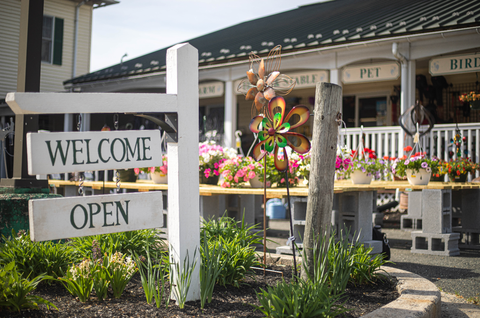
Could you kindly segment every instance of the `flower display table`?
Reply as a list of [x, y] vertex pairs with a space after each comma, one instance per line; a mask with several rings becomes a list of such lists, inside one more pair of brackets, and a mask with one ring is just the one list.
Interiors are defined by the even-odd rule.
[[[361, 241], [366, 243], [372, 239], [372, 214], [376, 209], [376, 190], [393, 190], [398, 189], [402, 191], [409, 189], [413, 191], [434, 190], [444, 199], [444, 193], [448, 193], [451, 203], [438, 207], [437, 196], [428, 195], [420, 205], [433, 206], [428, 217], [423, 213], [424, 223], [435, 224], [440, 229], [448, 229], [431, 233], [418, 232], [413, 240], [422, 240], [413, 251], [419, 253], [431, 253], [432, 243], [434, 248], [433, 253], [446, 253], [438, 243], [442, 241], [443, 237], [435, 237], [453, 232], [461, 233], [462, 229], [452, 222], [452, 206], [464, 205], [462, 219], [467, 220], [473, 229], [468, 229], [467, 233], [472, 233], [475, 238], [480, 232], [480, 219], [475, 209], [466, 208], [476, 204], [480, 207], [480, 183], [431, 182], [427, 185], [412, 185], [407, 181], [373, 181], [369, 184], [354, 184], [349, 180], [343, 180], [334, 182], [334, 202], [332, 218], [333, 223], [337, 230], [345, 226], [350, 227], [351, 231], [361, 232]], [[245, 221], [250, 224], [261, 223], [263, 216], [262, 204], [263, 188], [252, 188], [248, 186], [241, 188], [224, 188], [219, 186], [200, 184], [199, 191], [201, 202], [199, 214], [205, 218], [222, 216], [227, 210], [229, 216], [240, 218], [245, 210]], [[308, 187], [302, 186], [289, 189], [292, 200], [292, 213], [294, 221], [294, 234], [297, 239], [297, 243], [301, 244], [300, 237], [304, 237], [305, 220], [308, 191]], [[122, 182], [119, 188], [140, 191], [163, 191], [168, 190], [168, 184], [156, 184], [149, 180], [139, 180], [135, 182]], [[53, 192], [57, 193], [58, 188], [65, 196], [72, 195], [78, 195], [77, 189], [80, 183], [74, 181], [48, 180]], [[101, 194], [116, 188], [115, 182], [85, 181], [83, 186], [91, 188], [93, 193]], [[267, 188], [267, 198], [283, 198], [287, 196], [286, 188]], [[468, 244], [480, 247], [479, 243], [474, 240]], [[284, 252], [291, 251], [289, 246]], [[164, 206], [165, 214], [168, 207]], [[457, 243], [459, 238], [454, 235]], [[448, 235], [448, 240], [453, 235]]]

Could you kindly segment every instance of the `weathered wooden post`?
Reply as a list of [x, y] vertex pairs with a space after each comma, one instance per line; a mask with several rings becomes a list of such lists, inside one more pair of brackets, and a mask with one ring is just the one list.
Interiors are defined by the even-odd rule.
[[[341, 108], [342, 88], [338, 85], [322, 82], [316, 84], [316, 91], [314, 121], [312, 140], [311, 164], [305, 228], [303, 246], [308, 259], [313, 259], [314, 236], [330, 236], [331, 220], [334, 189], [334, 183], [336, 152], [337, 145], [338, 123], [341, 118]], [[313, 276], [313, 265], [311, 261], [307, 263], [308, 272]], [[307, 272], [302, 268], [302, 278], [306, 280], [308, 276]]]

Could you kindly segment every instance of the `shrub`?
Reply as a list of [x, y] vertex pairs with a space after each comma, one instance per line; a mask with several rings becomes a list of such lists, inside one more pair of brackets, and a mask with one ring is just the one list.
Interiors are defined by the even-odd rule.
[[[222, 269], [218, 275], [217, 283], [223, 286], [228, 285], [239, 286], [244, 278], [248, 275], [253, 274], [251, 267], [260, 265], [257, 259], [254, 245], [261, 244], [262, 240], [258, 232], [255, 232], [256, 226], [247, 226], [244, 221], [236, 221], [232, 218], [224, 216], [216, 220], [212, 219], [203, 223], [201, 231], [202, 245], [208, 242], [208, 248], [211, 250], [221, 251], [220, 264]], [[202, 263], [208, 262], [204, 253], [202, 256]]]
[[133, 257], [136, 252], [140, 256], [146, 257], [146, 247], [149, 246], [151, 253], [165, 253], [167, 249], [166, 247], [165, 240], [158, 235], [162, 232], [155, 229], [144, 229], [146, 230], [141, 230], [98, 235], [72, 238], [71, 243], [77, 254], [76, 262], [78, 262], [85, 258], [93, 258], [92, 253], [92, 248], [96, 241], [102, 254], [114, 255], [117, 252]]
[[74, 248], [68, 244], [50, 241], [40, 242], [31, 242], [28, 232], [19, 232], [18, 235], [12, 229], [12, 235], [8, 238], [3, 237], [4, 242], [0, 246], [0, 266], [5, 266], [13, 261], [16, 266], [16, 270], [25, 277], [37, 276], [44, 273], [53, 277], [58, 277], [67, 269], [74, 259]]
[[12, 261], [2, 268], [0, 266], [0, 308], [3, 307], [11, 311], [16, 310], [20, 312], [21, 309], [30, 308], [38, 309], [38, 304], [45, 304], [49, 310], [50, 305], [58, 310], [58, 309], [54, 304], [38, 296], [30, 294], [38, 285], [42, 280], [53, 279], [49, 275], [41, 274], [30, 280], [22, 277], [22, 274], [17, 271], [14, 261]]
[[340, 300], [340, 295], [331, 295], [327, 285], [323, 284], [316, 284], [310, 280], [306, 282], [301, 280], [288, 283], [284, 281], [280, 282], [274, 287], [268, 287], [267, 290], [262, 290], [256, 294], [261, 306], [254, 306], [268, 317], [273, 317], [277, 318], [286, 317], [334, 317], [343, 313], [346, 311], [339, 302]]

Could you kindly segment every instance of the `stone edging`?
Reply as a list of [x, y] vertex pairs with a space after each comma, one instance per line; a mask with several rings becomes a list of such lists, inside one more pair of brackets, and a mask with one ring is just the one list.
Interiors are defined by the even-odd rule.
[[362, 317], [367, 318], [393, 317], [400, 318], [416, 317], [427, 318], [441, 318], [441, 294], [437, 287], [430, 281], [414, 273], [391, 267], [383, 266], [382, 268], [389, 274], [398, 279], [397, 290], [400, 295], [396, 300]]
[[[416, 274], [396, 268], [385, 266], [381, 268], [390, 275], [398, 278], [397, 289], [400, 297], [388, 304], [366, 315], [362, 316], [364, 318], [383, 318], [387, 317], [404, 318], [441, 318], [441, 293], [433, 283], [426, 279]], [[268, 254], [267, 259], [267, 263], [273, 264], [292, 265], [292, 257], [288, 255]], [[259, 257], [263, 260], [263, 253], [258, 253]]]

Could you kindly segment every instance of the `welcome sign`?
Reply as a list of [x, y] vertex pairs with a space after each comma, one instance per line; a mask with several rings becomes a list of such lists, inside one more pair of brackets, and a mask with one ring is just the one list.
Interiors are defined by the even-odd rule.
[[155, 192], [89, 196], [74, 198], [70, 197], [64, 198], [29, 200], [29, 210], [30, 236], [33, 241], [39, 241], [52, 240], [83, 236], [95, 235], [119, 232], [162, 227], [163, 223], [163, 203], [162, 192], [156, 191]]
[[141, 130], [137, 131], [84, 132], [44, 133], [27, 133], [27, 150], [28, 172], [31, 175], [103, 170], [122, 169], [161, 166], [162, 162], [161, 139], [159, 130]]

